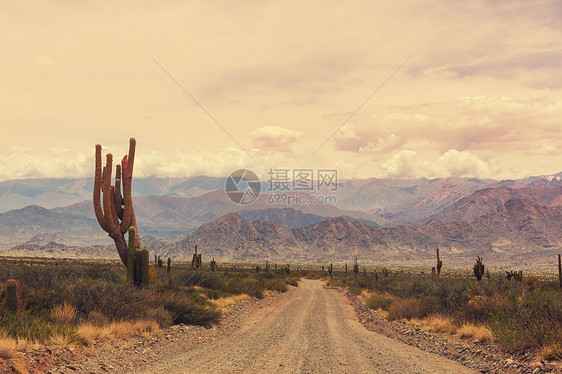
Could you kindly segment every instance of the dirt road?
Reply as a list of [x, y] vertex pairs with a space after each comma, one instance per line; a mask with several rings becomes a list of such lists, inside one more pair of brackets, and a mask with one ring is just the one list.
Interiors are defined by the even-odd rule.
[[157, 362], [153, 361], [143, 367], [134, 369], [138, 373], [336, 373], [475, 373], [460, 364], [404, 344], [367, 330], [358, 322], [358, 318], [347, 298], [337, 291], [323, 288], [320, 281], [304, 280], [299, 287], [291, 291], [289, 295], [255, 311], [241, 321], [240, 329], [229, 335], [191, 347], [180, 354]]

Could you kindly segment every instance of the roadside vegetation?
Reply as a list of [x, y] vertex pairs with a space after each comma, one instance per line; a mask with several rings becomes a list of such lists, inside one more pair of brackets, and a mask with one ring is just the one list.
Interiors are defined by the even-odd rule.
[[378, 269], [378, 272], [361, 272], [356, 276], [352, 273], [334, 273], [333, 278], [328, 281], [329, 285], [347, 287], [350, 293], [360, 296], [369, 308], [376, 310], [389, 321], [399, 321], [414, 324], [425, 330], [452, 334], [459, 337], [484, 342], [494, 342], [508, 351], [521, 352], [532, 350], [538, 353], [545, 359], [562, 359], [562, 293], [557, 281], [540, 279], [533, 277], [507, 280], [505, 272], [488, 273], [479, 281], [473, 276], [462, 276], [460, 272], [456, 274], [434, 276], [423, 274], [415, 274], [410, 271], [391, 271]]
[[[227, 266], [218, 264], [213, 272], [207, 264], [194, 271], [189, 264], [174, 263], [169, 273], [165, 267], [150, 266], [150, 287], [135, 286], [126, 281], [126, 270], [118, 261], [17, 259], [4, 258], [0, 260], [0, 357], [17, 365], [16, 349], [32, 345], [48, 345], [69, 346], [79, 344], [89, 344], [97, 341], [118, 339], [137, 334], [146, 338], [159, 334], [161, 329], [176, 324], [210, 325], [219, 322], [223, 310], [236, 302], [250, 297], [261, 298], [269, 292], [286, 292], [289, 284], [296, 285], [299, 279], [297, 275], [290, 275], [283, 269], [256, 272], [254, 267], [231, 264]], [[15, 310], [11, 302], [7, 284], [9, 279], [14, 279], [17, 284]]]

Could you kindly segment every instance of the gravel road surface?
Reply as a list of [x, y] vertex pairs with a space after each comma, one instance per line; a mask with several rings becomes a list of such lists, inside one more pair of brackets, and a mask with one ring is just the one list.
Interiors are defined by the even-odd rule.
[[227, 335], [220, 336], [216, 339], [188, 347], [180, 353], [135, 367], [134, 373], [474, 373], [474, 371], [452, 361], [367, 330], [361, 325], [355, 312], [348, 299], [341, 293], [331, 289], [324, 289], [322, 281], [304, 280], [299, 287], [292, 290], [286, 295], [245, 316], [239, 323], [240, 328]]

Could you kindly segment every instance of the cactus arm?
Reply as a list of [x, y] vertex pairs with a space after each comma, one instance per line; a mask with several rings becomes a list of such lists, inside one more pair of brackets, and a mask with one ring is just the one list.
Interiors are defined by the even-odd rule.
[[131, 225], [131, 212], [132, 208], [131, 185], [131, 178], [128, 177], [127, 168], [127, 156], [125, 156], [122, 161], [122, 176], [123, 192], [122, 190], [123, 198], [123, 215], [121, 227], [121, 231], [125, 230], [126, 227]]
[[121, 165], [117, 163], [116, 167], [115, 184], [115, 202], [117, 214], [120, 220], [121, 219], [123, 218], [123, 213], [121, 187]]
[[101, 145], [97, 144], [95, 154], [95, 175], [94, 182], [93, 199], [94, 211], [98, 222], [104, 231], [109, 233], [109, 229], [105, 226], [105, 220], [102, 208], [101, 201], [101, 193], [103, 180], [102, 175], [101, 149], [102, 149]]
[[133, 172], [134, 156], [136, 144], [136, 140], [134, 138], [130, 138], [129, 152], [128, 156], [125, 156], [122, 161], [122, 179], [123, 187], [124, 207], [123, 218], [121, 226], [121, 232], [125, 233], [131, 225], [132, 201], [132, 176]]
[[112, 154], [107, 154], [105, 173], [105, 178], [103, 186], [103, 206], [105, 222], [105, 226], [108, 230], [110, 237], [115, 240], [119, 235], [115, 227], [114, 223], [114, 219], [111, 206], [114, 204], [114, 198], [112, 198], [111, 189], [112, 189], [111, 182], [112, 158]]

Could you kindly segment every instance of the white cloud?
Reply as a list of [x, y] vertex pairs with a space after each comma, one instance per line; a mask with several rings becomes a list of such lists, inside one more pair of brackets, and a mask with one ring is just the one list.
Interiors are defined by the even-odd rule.
[[[500, 179], [508, 178], [514, 176], [513, 171], [501, 168], [499, 162], [494, 160], [486, 161], [467, 151], [459, 151], [455, 149], [451, 149], [437, 157], [431, 158], [422, 158], [416, 151], [406, 149], [398, 152], [381, 164], [381, 168], [387, 177], [395, 178], [446, 177], [470, 177]], [[517, 175], [518, 178], [524, 175]]]
[[257, 129], [250, 134], [250, 136], [254, 144], [261, 150], [267, 152], [291, 152], [291, 146], [296, 143], [298, 136], [302, 133], [278, 126], [265, 126]]

